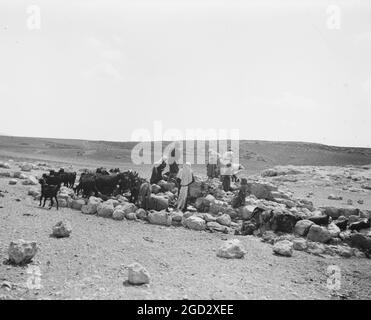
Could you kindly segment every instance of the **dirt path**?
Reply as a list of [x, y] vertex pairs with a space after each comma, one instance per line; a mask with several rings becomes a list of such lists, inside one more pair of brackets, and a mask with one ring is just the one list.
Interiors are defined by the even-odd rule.
[[[28, 276], [26, 267], [16, 267], [0, 263], [0, 282], [7, 281], [13, 284], [13, 289], [0, 288], [0, 296], [7, 298], [76, 299], [273, 299], [335, 299], [339, 296], [332, 296], [326, 286], [327, 276], [326, 272], [329, 265], [338, 265], [341, 270], [341, 289], [339, 294], [352, 299], [371, 299], [371, 261], [367, 259], [353, 258], [348, 259], [333, 257], [323, 258], [296, 251], [291, 259], [273, 255], [271, 245], [262, 242], [257, 238], [193, 231], [178, 227], [163, 227], [147, 224], [143, 222], [119, 221], [86, 215], [70, 209], [48, 210], [38, 208], [37, 203], [25, 195], [26, 187], [21, 185], [11, 186], [7, 185], [8, 179], [0, 179], [0, 190], [9, 190], [0, 201], [0, 257], [3, 262], [7, 257], [7, 249], [11, 240], [20, 238], [37, 241], [40, 249], [32, 264], [40, 267], [42, 290], [27, 290], [26, 283]], [[216, 257], [216, 249], [227, 239], [238, 237], [242, 241], [247, 251], [245, 258], [240, 260], [227, 260]], [[136, 261], [144, 265], [151, 274], [150, 286], [133, 287], [123, 284], [127, 277], [126, 266]], [[71, 238], [57, 239], [49, 237], [53, 225], [60, 220], [67, 220], [72, 224], [73, 230]]]

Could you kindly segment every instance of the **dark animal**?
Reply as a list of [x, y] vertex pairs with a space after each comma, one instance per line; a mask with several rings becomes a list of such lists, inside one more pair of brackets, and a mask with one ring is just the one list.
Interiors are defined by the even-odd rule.
[[58, 192], [60, 189], [60, 185], [50, 185], [46, 183], [45, 179], [41, 178], [43, 179], [38, 180], [41, 185], [41, 191], [40, 202], [39, 206], [41, 206], [42, 201], [44, 198], [43, 207], [45, 207], [46, 201], [48, 199], [50, 199], [50, 205], [49, 209], [51, 209], [54, 203], [53, 199], [57, 200], [56, 201], [57, 206], [57, 210], [59, 209], [59, 205], [57, 197]]
[[43, 174], [42, 177], [47, 185], [59, 186], [60, 187], [62, 182], [60, 177], [58, 175], [54, 175], [56, 174], [56, 172], [52, 170], [49, 172], [53, 173], [52, 172], [55, 174], [46, 175], [48, 174]]
[[120, 173], [116, 174], [107, 175], [103, 174], [98, 174], [95, 179], [96, 187], [99, 192], [105, 195], [111, 195], [117, 188], [121, 189], [121, 187], [120, 187], [126, 179], [126, 177], [124, 173]]
[[130, 171], [127, 171], [123, 172], [123, 178], [121, 181], [120, 188], [122, 192], [129, 191], [130, 191], [130, 196], [129, 201], [135, 204], [138, 200], [139, 195], [141, 186], [143, 183], [147, 182], [145, 179], [141, 178], [137, 172], [129, 170]]
[[96, 169], [96, 174], [101, 175], [109, 175], [109, 173], [105, 168], [101, 167]]
[[73, 188], [76, 180], [76, 172], [65, 172], [64, 169], [60, 169], [58, 173], [56, 174], [60, 177], [61, 181], [66, 187]]
[[96, 176], [95, 174], [87, 173], [82, 173], [80, 177], [79, 182], [75, 189], [74, 190], [77, 195], [79, 195], [81, 191], [84, 198], [85, 197], [90, 197], [93, 192], [95, 196], [98, 196], [98, 191], [96, 185]]
[[120, 173], [120, 169], [118, 168], [113, 168], [115, 169], [110, 169], [109, 172], [111, 174], [116, 173]]

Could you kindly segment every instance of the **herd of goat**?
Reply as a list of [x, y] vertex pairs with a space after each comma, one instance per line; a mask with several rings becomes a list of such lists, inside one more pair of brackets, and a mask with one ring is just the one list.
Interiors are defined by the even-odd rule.
[[41, 188], [40, 205], [44, 199], [43, 207], [47, 199], [50, 199], [50, 207], [52, 207], [54, 203], [53, 199], [56, 199], [57, 210], [58, 208], [58, 202], [57, 195], [62, 185], [67, 187], [73, 189], [76, 195], [81, 195], [84, 197], [88, 197], [93, 194], [104, 199], [130, 191], [130, 196], [129, 201], [135, 203], [137, 202], [141, 186], [146, 180], [140, 177], [138, 173], [130, 170], [122, 172], [117, 168], [108, 171], [103, 168], [99, 168], [95, 171], [86, 170], [82, 172], [79, 181], [75, 187], [77, 172], [66, 172], [63, 168], [58, 171], [50, 170], [49, 174], [43, 174], [41, 179], [39, 181]]

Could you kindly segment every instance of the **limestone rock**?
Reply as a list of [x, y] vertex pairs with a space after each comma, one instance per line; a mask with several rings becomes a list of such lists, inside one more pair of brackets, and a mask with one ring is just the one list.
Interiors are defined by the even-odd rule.
[[112, 213], [112, 218], [115, 220], [123, 220], [125, 217], [125, 213], [122, 209], [118, 208], [119, 209], [115, 208], [113, 214]]
[[141, 265], [138, 263], [134, 263], [128, 266], [128, 281], [130, 284], [137, 285], [148, 284], [150, 281], [150, 275], [148, 271]]
[[307, 248], [307, 241], [305, 239], [301, 238], [298, 238], [293, 240], [293, 249], [299, 251], [305, 251]]
[[306, 219], [302, 219], [304, 220], [300, 220], [295, 224], [294, 231], [297, 235], [302, 236], [306, 236], [310, 228], [310, 227], [315, 223], [311, 221]]
[[107, 218], [111, 218], [113, 214], [114, 210], [114, 208], [112, 204], [108, 204], [105, 202], [97, 205], [97, 215], [103, 217]]
[[85, 200], [81, 199], [73, 199], [71, 203], [71, 208], [77, 210], [81, 210], [82, 206], [85, 205]]
[[243, 258], [246, 252], [245, 251], [243, 247], [241, 242], [237, 239], [232, 239], [234, 240], [229, 240], [227, 241], [218, 249], [217, 254], [218, 257], [230, 259], [239, 258], [237, 259]]
[[216, 222], [222, 225], [226, 226], [230, 226], [231, 224], [231, 217], [227, 214], [222, 214], [222, 215], [217, 217], [216, 220]]
[[10, 179], [9, 181], [9, 185], [16, 185], [18, 181], [15, 179]]
[[184, 219], [183, 225], [184, 225], [188, 228], [194, 230], [199, 230], [197, 231], [204, 230], [206, 227], [206, 222], [202, 218], [195, 216], [191, 216], [191, 217]]
[[145, 220], [147, 219], [147, 211], [144, 209], [141, 208], [137, 209], [135, 213], [136, 213], [136, 216], [138, 219]]
[[52, 230], [52, 234], [53, 236], [58, 238], [69, 237], [72, 231], [71, 225], [67, 222], [60, 221], [54, 226]]
[[22, 239], [18, 239], [20, 240], [12, 241], [10, 244], [8, 251], [9, 259], [12, 263], [19, 264], [24, 264], [30, 262], [35, 255], [37, 251], [37, 247], [36, 242], [26, 241]]
[[327, 228], [330, 233], [331, 237], [334, 238], [338, 237], [341, 231], [339, 227], [334, 223], [333, 222], [329, 224]]
[[310, 227], [307, 237], [308, 240], [315, 242], [325, 243], [329, 241], [332, 237], [329, 231], [324, 227], [315, 224]]
[[171, 214], [165, 211], [151, 211], [148, 215], [147, 217], [149, 222], [152, 224], [163, 225], [170, 226], [172, 221]]
[[291, 257], [293, 252], [293, 244], [291, 241], [287, 240], [282, 240], [277, 242], [276, 242], [273, 247], [273, 252], [278, 255], [284, 256]]

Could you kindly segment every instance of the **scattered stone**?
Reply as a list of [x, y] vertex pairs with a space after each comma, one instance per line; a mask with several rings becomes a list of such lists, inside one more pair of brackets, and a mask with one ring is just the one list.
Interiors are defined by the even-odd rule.
[[329, 224], [328, 227], [327, 227], [330, 234], [332, 238], [334, 238], [338, 237], [341, 231], [339, 227], [334, 223], [333, 222]]
[[152, 224], [163, 225], [170, 226], [172, 222], [172, 219], [170, 213], [163, 211], [157, 212], [159, 211], [151, 211], [148, 215], [148, 221]]
[[138, 263], [134, 263], [128, 266], [128, 281], [130, 284], [137, 285], [148, 284], [150, 281], [150, 275], [148, 271], [141, 265]]
[[291, 257], [293, 252], [293, 244], [291, 241], [287, 240], [282, 240], [277, 242], [276, 242], [273, 247], [273, 252], [278, 255], [284, 256]]
[[330, 232], [324, 227], [315, 224], [310, 227], [307, 237], [307, 239], [312, 241], [315, 242], [319, 242], [324, 243], [328, 242], [332, 238]]
[[116, 220], [123, 220], [125, 217], [125, 213], [122, 209], [118, 208], [118, 209], [116, 208], [113, 213], [112, 216], [113, 219]]
[[125, 218], [129, 220], [135, 220], [137, 219], [136, 214], [135, 212], [130, 212], [125, 214]]
[[85, 205], [85, 200], [83, 199], [73, 199], [71, 203], [71, 208], [76, 210], [80, 210], [83, 208], [81, 207]]
[[184, 219], [183, 220], [182, 224], [186, 227], [190, 229], [199, 231], [204, 230], [205, 230], [206, 226], [206, 222], [202, 218], [195, 216], [191, 216], [191, 217]]
[[203, 216], [203, 217], [206, 222], [216, 222], [216, 217], [214, 215], [207, 213], [206, 212]]
[[140, 208], [134, 213], [136, 213], [136, 217], [139, 219], [143, 220], [147, 220], [147, 211], [145, 209], [141, 208]]
[[231, 218], [230, 216], [226, 214], [222, 214], [222, 215], [217, 217], [216, 220], [216, 222], [222, 225], [226, 226], [230, 226], [231, 224]]
[[35, 197], [36, 197], [40, 196], [40, 192], [37, 188], [33, 187], [31, 187], [28, 191], [28, 195]]
[[181, 225], [183, 218], [183, 213], [180, 211], [174, 211], [171, 213], [172, 223], [174, 225]]
[[327, 215], [323, 215], [319, 216], [312, 216], [307, 219], [313, 222], [317, 225], [323, 226], [327, 226], [329, 222], [329, 216]]
[[371, 238], [369, 237], [367, 237], [359, 233], [353, 233], [355, 234], [351, 234], [348, 239], [346, 239], [350, 246], [359, 249], [364, 252], [368, 255], [371, 255]]
[[13, 179], [9, 180], [9, 185], [16, 185], [18, 181], [16, 179]]
[[20, 166], [21, 170], [22, 171], [29, 172], [31, 171], [33, 167], [32, 164], [26, 163], [24, 164], [23, 164]]
[[343, 197], [339, 196], [336, 196], [332, 194], [331, 193], [328, 197], [329, 200], [343, 200]]
[[271, 220], [271, 226], [272, 230], [278, 232], [276, 231], [291, 233], [293, 230], [295, 225], [298, 220], [298, 218], [292, 213], [287, 211], [285, 212], [274, 210], [273, 212], [274, 214], [272, 219]]
[[241, 235], [253, 235], [255, 230], [257, 230], [257, 226], [253, 223], [249, 221], [244, 221], [241, 228], [241, 232], [240, 230]]
[[230, 259], [236, 258], [238, 259], [243, 258], [246, 252], [245, 251], [243, 247], [241, 242], [237, 239], [233, 239], [227, 241], [218, 249], [217, 254], [218, 257]]
[[97, 212], [97, 206], [101, 203], [101, 199], [91, 196], [89, 199], [87, 204], [82, 206], [81, 211], [85, 214], [96, 214]]
[[111, 218], [113, 215], [114, 210], [114, 206], [111, 204], [106, 204], [106, 202], [102, 203], [99, 203], [97, 206], [97, 215], [103, 217], [107, 218]]
[[356, 201], [358, 202], [357, 203], [361, 205], [365, 204], [364, 203], [364, 200], [360, 199]]
[[26, 241], [22, 239], [18, 239], [20, 240], [12, 241], [10, 244], [8, 251], [9, 258], [10, 262], [14, 263], [15, 264], [24, 264], [28, 263], [32, 260], [35, 255], [37, 251], [37, 247], [36, 242]]
[[33, 176], [30, 176], [21, 183], [24, 185], [38, 185], [38, 180], [37, 178]]
[[307, 241], [305, 239], [301, 238], [297, 238], [292, 241], [293, 243], [293, 249], [299, 251], [305, 251], [307, 248]]
[[297, 235], [302, 236], [306, 236], [310, 228], [314, 223], [314, 222], [310, 220], [304, 219], [305, 220], [300, 220], [295, 224], [294, 231]]
[[206, 223], [206, 228], [211, 231], [215, 231], [219, 232], [228, 233], [228, 227], [221, 225], [218, 223], [214, 221], [211, 221]]
[[10, 166], [9, 163], [0, 162], [0, 168], [9, 169], [12, 167]]
[[273, 200], [273, 198], [271, 193], [272, 191], [276, 191], [279, 189], [273, 185], [269, 183], [251, 182], [247, 184], [249, 193], [255, 196], [259, 199]]
[[72, 229], [71, 225], [67, 222], [60, 221], [53, 227], [52, 231], [52, 235], [57, 238], [69, 237], [72, 231]]

